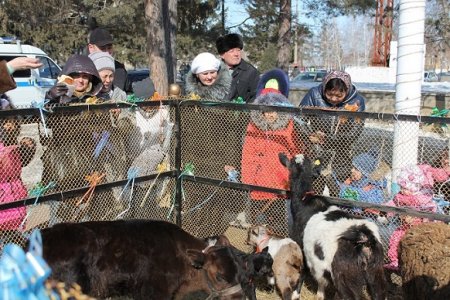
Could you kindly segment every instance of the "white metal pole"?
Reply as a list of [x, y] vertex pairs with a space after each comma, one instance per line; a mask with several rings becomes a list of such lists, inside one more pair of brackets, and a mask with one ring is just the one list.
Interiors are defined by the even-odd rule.
[[[425, 5], [425, 0], [399, 0], [399, 23], [396, 80], [396, 95], [395, 110], [396, 114], [406, 114], [420, 116], [422, 75], [423, 73], [424, 37]], [[401, 167], [410, 164], [416, 164], [418, 157], [419, 122], [399, 121], [395, 123], [394, 130], [393, 161], [392, 170], [393, 180], [396, 181], [396, 177]]]

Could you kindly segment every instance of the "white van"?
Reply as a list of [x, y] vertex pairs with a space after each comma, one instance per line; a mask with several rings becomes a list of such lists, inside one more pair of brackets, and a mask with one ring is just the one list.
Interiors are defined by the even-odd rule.
[[13, 108], [26, 108], [30, 107], [33, 101], [38, 102], [44, 100], [45, 92], [54, 85], [61, 70], [61, 69], [45, 52], [38, 48], [28, 45], [22, 45], [19, 40], [11, 38], [0, 38], [0, 61], [4, 60], [8, 61], [19, 56], [24, 56], [38, 58], [44, 65], [38, 69], [15, 71], [13, 75], [17, 85], [16, 89], [7, 92], [6, 95], [10, 98], [11, 104]]

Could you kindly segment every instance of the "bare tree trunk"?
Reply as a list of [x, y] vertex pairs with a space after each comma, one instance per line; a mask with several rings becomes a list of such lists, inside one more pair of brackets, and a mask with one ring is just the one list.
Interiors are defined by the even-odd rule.
[[156, 91], [161, 95], [168, 95], [168, 85], [175, 81], [176, 57], [175, 52], [176, 12], [176, 0], [146, 0], [145, 12], [147, 39], [147, 44], [149, 56], [149, 62], [151, 73], [151, 78], [155, 86]]
[[278, 52], [277, 63], [278, 67], [288, 72], [289, 70], [289, 65], [291, 58], [291, 0], [280, 0], [280, 25], [278, 33]]

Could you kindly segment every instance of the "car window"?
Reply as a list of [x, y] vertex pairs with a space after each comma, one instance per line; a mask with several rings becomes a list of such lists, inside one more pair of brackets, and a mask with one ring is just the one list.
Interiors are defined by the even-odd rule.
[[46, 57], [42, 56], [38, 57], [43, 64], [43, 66], [39, 69], [39, 73], [41, 78], [56, 79], [60, 71], [57, 65], [52, 61]]
[[[16, 71], [12, 74], [14, 78], [27, 78], [31, 76], [31, 72], [28, 68], [27, 70], [20, 70]], [[9, 61], [20, 56], [0, 56], [0, 61], [3, 60]]]

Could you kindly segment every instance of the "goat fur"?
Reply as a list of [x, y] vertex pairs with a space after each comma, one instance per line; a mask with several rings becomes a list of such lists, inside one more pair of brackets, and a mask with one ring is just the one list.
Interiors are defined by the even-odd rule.
[[271, 255], [268, 253], [267, 249], [265, 249], [259, 253], [246, 253], [234, 247], [225, 235], [215, 235], [203, 239], [207, 245], [207, 247], [220, 246], [228, 246], [234, 253], [238, 263], [242, 268], [244, 276], [241, 277], [241, 284], [249, 300], [256, 300], [256, 288], [265, 290], [267, 286], [267, 282], [274, 282], [274, 274], [272, 270], [272, 266], [274, 262]]
[[294, 217], [293, 238], [302, 247], [307, 265], [312, 275], [318, 283], [317, 299], [325, 299], [325, 289], [329, 284], [333, 284], [339, 296], [344, 299], [361, 299], [365, 285], [372, 299], [386, 299], [386, 282], [383, 267], [384, 256], [378, 227], [371, 221], [350, 214], [329, 203], [324, 197], [313, 195], [311, 186], [314, 178], [320, 174], [321, 166], [319, 159], [314, 162], [300, 154], [290, 160], [285, 154], [280, 153], [280, 162], [289, 169], [291, 192], [291, 209]]
[[298, 244], [290, 238], [284, 238], [273, 235], [270, 229], [266, 226], [260, 226], [251, 226], [248, 230], [247, 244], [254, 246], [257, 252], [268, 248], [268, 252], [273, 259], [273, 265], [272, 267], [275, 279], [275, 284], [278, 292], [283, 300], [299, 299], [300, 293], [299, 286], [301, 285], [303, 272], [303, 254]]
[[100, 298], [119, 296], [128, 296], [134, 299], [185, 299], [193, 294], [206, 298], [209, 294], [213, 296], [219, 293], [222, 299], [241, 299], [245, 296], [239, 281], [244, 275], [241, 268], [236, 262], [237, 258], [232, 249], [225, 246], [208, 247], [204, 241], [191, 235], [176, 225], [165, 221], [149, 220], [118, 220], [114, 221], [97, 221], [77, 223], [60, 223], [42, 230], [43, 250], [43, 257], [52, 269], [51, 278], [68, 283], [77, 282], [87, 294]]
[[436, 299], [450, 299], [450, 226], [444, 223], [424, 223], [414, 226], [408, 230], [400, 242], [399, 253], [399, 264], [402, 281], [403, 295], [405, 299], [428, 299], [432, 300]]

